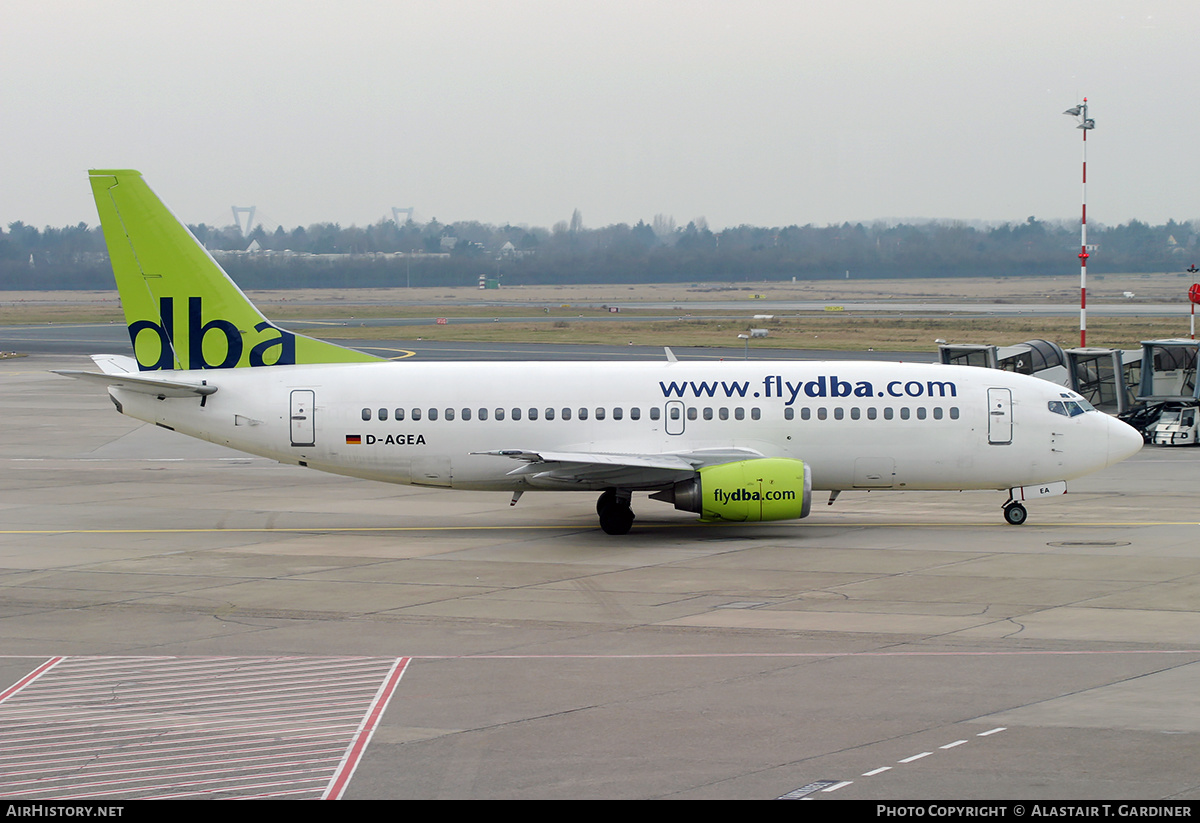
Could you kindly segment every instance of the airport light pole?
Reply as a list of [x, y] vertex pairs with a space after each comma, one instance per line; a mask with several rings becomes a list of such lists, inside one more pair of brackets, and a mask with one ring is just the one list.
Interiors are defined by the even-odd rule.
[[1078, 121], [1077, 128], [1083, 131], [1082, 197], [1081, 230], [1081, 250], [1078, 256], [1081, 264], [1080, 284], [1081, 298], [1080, 321], [1080, 347], [1086, 347], [1086, 270], [1088, 256], [1086, 234], [1086, 141], [1088, 131], [1095, 127], [1095, 121], [1088, 117], [1087, 97], [1081, 104], [1065, 111], [1064, 114], [1076, 117]]

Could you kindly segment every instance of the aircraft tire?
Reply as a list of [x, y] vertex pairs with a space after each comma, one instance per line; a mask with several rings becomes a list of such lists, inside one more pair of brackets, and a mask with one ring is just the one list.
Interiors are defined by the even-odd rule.
[[1016, 502], [1011, 502], [1004, 507], [1004, 517], [1006, 522], [1011, 525], [1021, 525], [1025, 523], [1027, 519], [1027, 511], [1024, 506]]
[[599, 510], [599, 517], [601, 529], [607, 534], [614, 535], [624, 535], [630, 531], [635, 516], [628, 504], [615, 500], [615, 494], [613, 503]]
[[597, 500], [596, 509], [598, 515], [602, 515], [606, 508], [611, 508], [617, 501], [615, 489], [606, 489]]

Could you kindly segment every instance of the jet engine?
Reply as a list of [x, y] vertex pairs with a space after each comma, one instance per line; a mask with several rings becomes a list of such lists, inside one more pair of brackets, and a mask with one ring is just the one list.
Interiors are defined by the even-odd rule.
[[706, 521], [720, 520], [740, 522], [806, 518], [810, 511], [812, 482], [810, 468], [803, 461], [784, 458], [762, 458], [710, 466], [699, 469], [693, 477], [650, 495], [651, 499], [672, 503], [676, 509], [698, 513]]

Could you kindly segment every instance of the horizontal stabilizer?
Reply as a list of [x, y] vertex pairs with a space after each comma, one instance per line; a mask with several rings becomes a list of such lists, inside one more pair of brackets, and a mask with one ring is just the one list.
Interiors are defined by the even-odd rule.
[[211, 395], [217, 391], [217, 387], [203, 383], [175, 381], [143, 377], [125, 373], [102, 373], [72, 370], [51, 370], [56, 374], [159, 397], [182, 397]]

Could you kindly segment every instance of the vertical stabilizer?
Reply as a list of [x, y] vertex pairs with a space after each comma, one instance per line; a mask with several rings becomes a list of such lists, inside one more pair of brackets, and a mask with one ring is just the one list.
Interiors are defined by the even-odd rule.
[[227, 368], [297, 364], [375, 361], [377, 357], [280, 329], [265, 318], [196, 239], [147, 186], [139, 172], [131, 170], [91, 170], [90, 180], [137, 362], [142, 370]]

